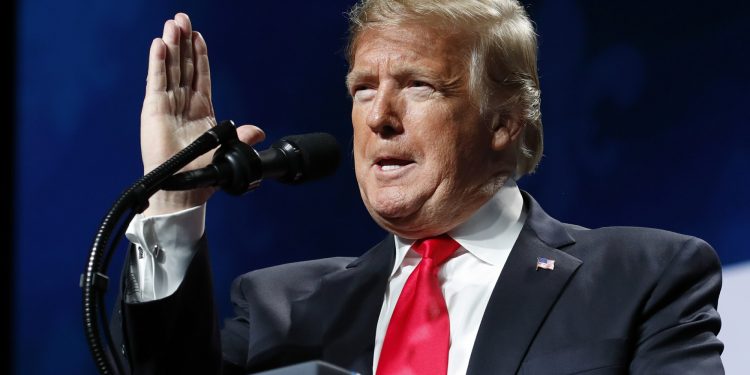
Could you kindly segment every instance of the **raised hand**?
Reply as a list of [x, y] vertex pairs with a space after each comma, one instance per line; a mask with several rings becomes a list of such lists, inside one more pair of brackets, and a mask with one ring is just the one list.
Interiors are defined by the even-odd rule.
[[[148, 173], [216, 124], [211, 98], [211, 82], [206, 42], [200, 33], [193, 31], [189, 17], [183, 13], [178, 13], [174, 19], [166, 21], [162, 37], [154, 39], [150, 47], [147, 85], [141, 116], [141, 149], [144, 168], [144, 173]], [[214, 188], [206, 188], [185, 192], [170, 192], [160, 191], [150, 199], [150, 205], [144, 214], [151, 215], [174, 212], [202, 204], [207, 201], [215, 190]], [[238, 128], [238, 135], [245, 143], [252, 144], [263, 140], [265, 134], [256, 126], [243, 126]], [[186, 166], [185, 171], [200, 168], [210, 163], [212, 155], [208, 153]]]

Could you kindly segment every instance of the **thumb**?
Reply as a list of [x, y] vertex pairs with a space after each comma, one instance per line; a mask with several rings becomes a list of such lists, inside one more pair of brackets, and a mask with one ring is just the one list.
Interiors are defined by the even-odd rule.
[[249, 145], [252, 145], [263, 141], [266, 136], [264, 131], [258, 127], [253, 125], [243, 125], [236, 128], [238, 137], [241, 141]]

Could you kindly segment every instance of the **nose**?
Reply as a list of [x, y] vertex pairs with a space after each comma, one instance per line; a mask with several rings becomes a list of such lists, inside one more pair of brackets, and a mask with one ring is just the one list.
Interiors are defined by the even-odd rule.
[[367, 117], [367, 124], [373, 132], [378, 134], [381, 138], [390, 138], [403, 132], [403, 128], [398, 108], [398, 103], [397, 90], [387, 85], [381, 85], [378, 89]]

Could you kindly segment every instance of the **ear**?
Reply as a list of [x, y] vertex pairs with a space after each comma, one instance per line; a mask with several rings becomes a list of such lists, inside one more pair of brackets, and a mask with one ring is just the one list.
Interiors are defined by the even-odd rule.
[[524, 125], [520, 119], [521, 118], [514, 113], [505, 115], [496, 114], [493, 116], [491, 129], [493, 134], [492, 147], [495, 151], [500, 151], [506, 149], [510, 145], [514, 144], [518, 138], [519, 138]]

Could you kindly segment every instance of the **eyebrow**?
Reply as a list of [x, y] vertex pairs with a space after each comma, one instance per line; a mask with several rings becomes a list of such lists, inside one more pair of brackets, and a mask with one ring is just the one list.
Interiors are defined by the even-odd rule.
[[[435, 85], [435, 87], [445, 95], [452, 96], [459, 95], [466, 91], [463, 81], [468, 78], [458, 74], [446, 77], [442, 77], [430, 70], [416, 64], [407, 64], [394, 67], [390, 74], [400, 81], [407, 77], [412, 77], [417, 79], [426, 80]], [[351, 91], [354, 85], [360, 82], [367, 82], [372, 80], [378, 74], [370, 70], [364, 70], [360, 71], [353, 71], [348, 74], [346, 78], [346, 84], [349, 94], [352, 95]]]
[[347, 74], [345, 82], [347, 88], [350, 90], [355, 83], [360, 81], [367, 80], [365, 79], [376, 75], [369, 71], [352, 71]]
[[[416, 77], [421, 77], [433, 80], [440, 81], [444, 80], [439, 77], [428, 69], [416, 64], [399, 64], [392, 68], [390, 74], [398, 79], [411, 76]], [[361, 81], [366, 81], [377, 75], [377, 73], [371, 70], [363, 70], [359, 71], [352, 71], [347, 74], [346, 81], [347, 88], [351, 89], [354, 84]]]

